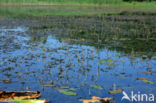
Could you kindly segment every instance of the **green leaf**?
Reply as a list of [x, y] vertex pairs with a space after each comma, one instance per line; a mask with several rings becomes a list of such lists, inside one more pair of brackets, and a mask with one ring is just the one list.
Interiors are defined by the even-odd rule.
[[102, 86], [94, 85], [90, 85], [90, 87], [98, 89], [103, 89]]
[[15, 99], [17, 100], [12, 100], [9, 102], [16, 103], [46, 103], [46, 101], [44, 100], [33, 99], [27, 100]]
[[106, 63], [103, 63], [103, 64], [111, 66], [115, 66], [115, 64], [110, 62]]
[[113, 63], [105, 63], [110, 66], [115, 66], [115, 64]]
[[72, 91], [76, 90], [74, 88], [70, 88], [66, 86], [63, 86], [60, 88], [69, 90]]
[[59, 92], [64, 94], [67, 95], [77, 95], [77, 93], [65, 90], [59, 90]]
[[102, 64], [108, 65], [111, 66], [115, 66], [115, 64], [111, 62], [119, 62], [116, 60], [108, 59], [106, 60], [99, 60], [99, 63]]
[[143, 83], [154, 84], [154, 82], [153, 82], [145, 79], [141, 81], [145, 82]]

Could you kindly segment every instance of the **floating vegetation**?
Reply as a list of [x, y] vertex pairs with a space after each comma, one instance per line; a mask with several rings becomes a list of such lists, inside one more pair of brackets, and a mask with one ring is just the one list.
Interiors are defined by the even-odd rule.
[[136, 80], [147, 80], [148, 78], [143, 77], [140, 77], [136, 78]]
[[109, 59], [105, 59], [103, 60], [99, 60], [99, 63], [102, 64], [111, 66], [115, 66], [115, 64], [111, 62], [119, 62], [116, 60]]
[[[13, 100], [14, 102], [17, 101], [18, 103], [22, 103], [25, 102], [23, 103], [27, 103], [25, 101], [22, 100], [28, 100], [27, 102], [29, 101], [29, 100], [30, 99], [35, 99], [40, 97], [41, 96], [41, 92], [37, 91], [0, 91], [0, 103], [2, 101], [3, 102], [7, 102], [8, 100], [12, 102]], [[35, 103], [37, 103], [34, 101], [39, 101], [37, 100], [30, 100], [30, 101], [31, 101]], [[23, 101], [24, 102], [22, 102], [19, 101]]]
[[[154, 12], [149, 10], [148, 9], [146, 16], [143, 13], [139, 14], [140, 11], [128, 14], [130, 11], [123, 12], [120, 10], [103, 8], [103, 5], [94, 7], [95, 6], [61, 6], [37, 6], [33, 7], [29, 6], [21, 7], [0, 7], [0, 73], [0, 89], [9, 90], [13, 89], [22, 90], [32, 90], [36, 89], [43, 92], [43, 97], [47, 98], [54, 102], [68, 102], [78, 103], [78, 98], [84, 98], [86, 103], [90, 101], [94, 102], [97, 100], [98, 102], [104, 100], [100, 97], [109, 97], [112, 93], [116, 101], [120, 103], [121, 99], [114, 94], [123, 92], [120, 88], [126, 88], [138, 90], [141, 92], [148, 93], [153, 85], [147, 85], [155, 83], [155, 75], [156, 71], [154, 71], [156, 62], [155, 59], [156, 39], [155, 25], [156, 19], [154, 15], [149, 12]], [[89, 98], [97, 92], [99, 97], [97, 97]], [[98, 15], [90, 15], [93, 13], [101, 13]], [[18, 30], [18, 28], [29, 28], [25, 30], [22, 29]], [[66, 95], [75, 95], [69, 98]], [[102, 13], [106, 11], [110, 14]], [[143, 87], [148, 87], [145, 89], [140, 89]], [[104, 93], [105, 91], [109, 91], [109, 93]], [[152, 89], [155, 94], [156, 90]], [[100, 84], [104, 82], [104, 86]], [[139, 85], [137, 80], [140, 80]], [[8, 17], [1, 17], [4, 15]], [[109, 5], [110, 8], [113, 5]], [[59, 14], [60, 10], [62, 14]], [[11, 15], [14, 15], [13, 19]], [[113, 83], [114, 85], [112, 90]]]
[[7, 84], [12, 83], [11, 79], [5, 79], [7, 80], [3, 80], [3, 83]]
[[103, 89], [103, 87], [102, 86], [94, 85], [90, 85], [90, 87], [98, 89]]
[[108, 63], [101, 63], [99, 64], [103, 64], [111, 66], [115, 66], [115, 64], [110, 62], [106, 62]]
[[84, 103], [99, 103], [100, 102], [104, 103], [108, 103], [113, 99], [111, 98], [102, 98], [95, 96], [93, 96], [92, 99], [87, 99], [89, 100], [85, 99], [78, 100], [81, 101]]
[[150, 84], [154, 84], [154, 82], [144, 79], [143, 81], [142, 79], [142, 82]]
[[52, 83], [45, 83], [47, 84], [44, 84], [41, 86], [50, 87], [56, 86]]
[[118, 62], [118, 60], [108, 59], [102, 59], [104, 60], [99, 60], [99, 63], [102, 64], [111, 66], [115, 66], [116, 65], [112, 62]]
[[150, 74], [154, 72], [152, 72], [142, 72], [142, 74]]
[[46, 103], [46, 100], [33, 99], [27, 100], [23, 100], [17, 99], [15, 100], [10, 100], [7, 102], [11, 103], [9, 102], [14, 103]]
[[68, 86], [63, 86], [60, 88], [65, 89], [66, 89], [70, 91], [75, 91], [77, 89], [66, 87]]
[[111, 94], [115, 94], [120, 93], [124, 90], [121, 89], [117, 89], [119, 90], [114, 90], [108, 92]]
[[77, 95], [77, 93], [65, 90], [59, 90], [59, 92], [64, 94], [67, 95]]

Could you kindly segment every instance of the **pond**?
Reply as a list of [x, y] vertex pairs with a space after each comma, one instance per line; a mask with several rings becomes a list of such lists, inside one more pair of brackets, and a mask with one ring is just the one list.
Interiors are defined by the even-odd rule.
[[[100, 16], [74, 16], [70, 17], [66, 16], [59, 16], [29, 17], [32, 19], [10, 18], [1, 18], [0, 31], [0, 79], [0, 90], [9, 91], [41, 91], [42, 95], [40, 99], [45, 99], [51, 103], [82, 103], [81, 99], [88, 99], [93, 96], [104, 97], [113, 97], [116, 103], [120, 103], [123, 96], [123, 92], [112, 94], [108, 91], [123, 89], [129, 96], [132, 91], [136, 94], [156, 94], [156, 90], [155, 86], [156, 80], [156, 39], [154, 33], [156, 34], [154, 21], [156, 20], [153, 16], [131, 15], [133, 16], [117, 15], [102, 15]], [[126, 99], [121, 102], [128, 102]]]

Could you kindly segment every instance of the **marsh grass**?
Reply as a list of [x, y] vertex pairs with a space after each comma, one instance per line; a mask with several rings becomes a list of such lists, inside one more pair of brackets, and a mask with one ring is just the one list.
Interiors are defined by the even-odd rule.
[[[9, 6], [11, 7], [5, 6], [0, 6], [0, 16], [14, 17], [18, 17], [23, 18], [31, 16], [33, 17], [46, 16], [57, 16], [55, 15], [62, 16], [78, 16], [87, 15], [85, 16], [94, 15], [119, 15], [117, 14], [124, 15], [155, 15], [154, 9], [156, 9], [156, 6], [150, 5], [151, 4], [145, 6], [145, 5], [140, 6], [136, 5], [129, 4], [131, 5], [114, 5], [96, 6], [61, 6], [26, 6], [19, 6], [19, 5], [15, 7]], [[134, 10], [135, 8], [135, 12]]]
[[56, 4], [113, 4], [120, 3], [123, 1], [121, 0], [1, 0], [1, 3], [30, 3], [45, 4], [49, 4], [47, 3]]
[[129, 7], [132, 7], [135, 11], [137, 6], [137, 8], [147, 9], [147, 10], [156, 8], [156, 1], [148, 2], [124, 2], [121, 0], [1, 0], [0, 3], [0, 5], [5, 5], [10, 6], [15, 5], [13, 6], [24, 5], [40, 5], [44, 6], [42, 5], [48, 6], [48, 5], [52, 6], [54, 5], [58, 5], [65, 6], [63, 5], [76, 6], [78, 5], [83, 6], [105, 6], [109, 7], [112, 6], [110, 7], [119, 6], [116, 8], [124, 7], [125, 10], [129, 9]]
[[[151, 73], [143, 67], [148, 65], [148, 63], [146, 64], [137, 58], [133, 60], [133, 65], [126, 61], [126, 57], [121, 54], [112, 53], [109, 51], [115, 49], [120, 52], [125, 52], [126, 56], [128, 51], [133, 55], [140, 52], [148, 52], [152, 49], [155, 50], [155, 45], [156, 41], [150, 41], [149, 42], [150, 38], [154, 38], [155, 29], [154, 29], [156, 20], [153, 15], [145, 15], [139, 14], [131, 15], [126, 16], [126, 14], [118, 15], [110, 15], [72, 16], [44, 16], [30, 17], [27, 19], [20, 19], [20, 22], [15, 22], [16, 19], [12, 19], [14, 25], [8, 20], [6, 25], [12, 25], [14, 26], [19, 24], [28, 26], [30, 31], [27, 35], [32, 35], [28, 36], [30, 40], [22, 42], [22, 43], [26, 42], [29, 46], [25, 48], [31, 48], [27, 51], [23, 52], [23, 54], [18, 56], [12, 57], [9, 56], [3, 57], [3, 62], [0, 66], [2, 67], [2, 77], [6, 77], [4, 73], [12, 71], [15, 75], [11, 76], [14, 83], [14, 78], [19, 78], [20, 83], [23, 91], [25, 90], [23, 85], [29, 82], [34, 83], [37, 87], [43, 87], [46, 94], [48, 91], [52, 92], [57, 90], [56, 95], [63, 95], [76, 97], [76, 99], [81, 96], [81, 91], [83, 90], [87, 93], [86, 87], [89, 88], [89, 96], [94, 93], [94, 90], [100, 92], [100, 90], [106, 89], [106, 91], [111, 89], [114, 94], [122, 91], [123, 86], [119, 84], [115, 85], [114, 81], [110, 83], [104, 80], [109, 76], [123, 83], [121, 79], [127, 79], [128, 80], [132, 78], [131, 85], [136, 87], [137, 81], [133, 79], [137, 77], [134, 74], [134, 72], [130, 72], [132, 68], [136, 69], [138, 76], [143, 77], [147, 77], [139, 72], [145, 71], [147, 73]], [[104, 47], [108, 44], [109, 46], [106, 52], [101, 53], [105, 55], [102, 58], [98, 50], [93, 48], [94, 47], [88, 48], [79, 46], [75, 46], [67, 45], [63, 44], [57, 47], [52, 43], [49, 45], [54, 45], [55, 48], [52, 48], [44, 42], [50, 34], [60, 39], [57, 40], [64, 42], [66, 39], [68, 43], [71, 40], [75, 40], [72, 45], [79, 44], [83, 43], [83, 45], [91, 45], [97, 47], [99, 50], [99, 46]], [[1, 40], [6, 42], [9, 38], [14, 38], [20, 34], [13, 34], [12, 37], [6, 34]], [[143, 86], [147, 84], [151, 84], [151, 85], [155, 83], [151, 74], [150, 81], [142, 81]], [[4, 67], [3, 68], [4, 64], [11, 64], [14, 69]], [[5, 79], [3, 84], [11, 83], [9, 79]], [[36, 69], [37, 64], [42, 64], [41, 69]], [[7, 49], [13, 46], [9, 42]], [[40, 81], [40, 84], [35, 84], [34, 81], [34, 77], [36, 82]], [[14, 64], [13, 60], [18, 65], [14, 68]], [[1, 25], [3, 26], [5, 21], [1, 21]], [[56, 97], [51, 97], [51, 95], [46, 95], [52, 99]], [[146, 39], [144, 40], [133, 39], [136, 37], [140, 39]], [[31, 81], [27, 78], [29, 77], [33, 78]], [[27, 88], [31, 87], [30, 90], [34, 88], [31, 85]], [[38, 48], [41, 52], [36, 51]], [[26, 20], [26, 24], [22, 21]], [[101, 60], [101, 64], [97, 62]], [[17, 45], [20, 45], [18, 40]], [[138, 66], [141, 70], [137, 69]], [[25, 64], [24, 66], [19, 64]], [[21, 72], [15, 72], [19, 70]], [[114, 84], [112, 88], [111, 84]], [[140, 65], [141, 61], [143, 64]], [[135, 63], [136, 59], [138, 61]], [[101, 94], [103, 97], [103, 92]], [[5, 50], [5, 47], [2, 48]], [[115, 58], [112, 56], [115, 55]], [[27, 73], [24, 71], [27, 70]], [[98, 65], [94, 65], [98, 63]], [[109, 85], [105, 85], [108, 83]], [[49, 89], [47, 88], [52, 87]]]

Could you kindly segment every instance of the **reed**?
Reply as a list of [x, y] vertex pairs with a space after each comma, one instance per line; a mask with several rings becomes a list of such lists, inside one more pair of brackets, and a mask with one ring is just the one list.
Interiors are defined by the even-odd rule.
[[3, 3], [32, 3], [43, 4], [43, 3], [47, 4], [51, 3], [52, 4], [114, 4], [124, 2], [121, 0], [1, 0], [0, 2]]

